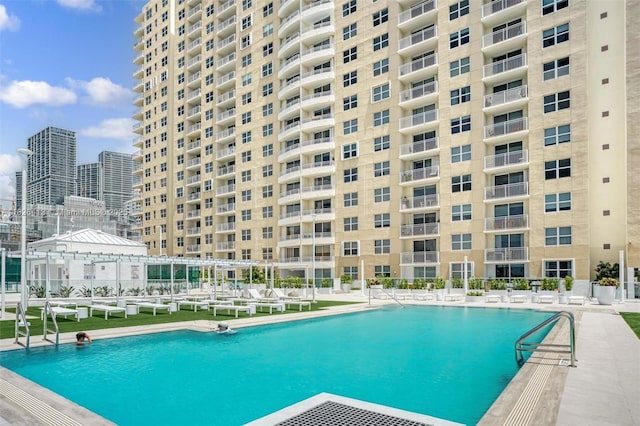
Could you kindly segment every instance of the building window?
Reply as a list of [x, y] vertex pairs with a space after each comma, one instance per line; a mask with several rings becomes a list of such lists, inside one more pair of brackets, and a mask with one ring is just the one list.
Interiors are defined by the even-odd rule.
[[264, 6], [263, 7], [263, 17], [265, 17], [273, 13], [273, 4], [272, 2], [268, 4]]
[[566, 193], [561, 193], [545, 194], [545, 211], [546, 213], [563, 211], [567, 211], [571, 210], [571, 192], [564, 192]]
[[472, 250], [472, 234], [452, 234], [452, 251], [467, 250]]
[[559, 227], [545, 228], [545, 246], [550, 246], [571, 245], [572, 237], [572, 230], [570, 225], [565, 227]]
[[545, 180], [553, 179], [557, 179], [571, 176], [571, 161], [569, 157], [568, 159], [554, 160], [545, 162]]
[[345, 183], [354, 182], [358, 180], [358, 169], [356, 168], [351, 168], [343, 171], [343, 178]]
[[273, 216], [273, 206], [265, 206], [267, 207], [262, 207], [262, 215], [263, 219], [272, 218]]
[[388, 161], [382, 161], [384, 162], [375, 163], [374, 166], [374, 177], [377, 177], [386, 176], [390, 174], [390, 162]]
[[570, 108], [570, 91], [566, 91], [550, 95], [544, 96], [544, 113], [547, 113], [557, 111], [564, 109]]
[[241, 115], [241, 121], [243, 125], [251, 123], [252, 118], [251, 116], [251, 112], [249, 111], [250, 112], [246, 112]]
[[345, 121], [343, 124], [343, 129], [344, 135], [347, 135], [358, 131], [358, 126], [357, 119], [353, 119], [351, 120]]
[[358, 229], [358, 217], [346, 217], [348, 218], [344, 218], [344, 231], [346, 232], [353, 231], [357, 231]]
[[272, 74], [273, 72], [273, 64], [274, 63], [270, 62], [269, 63], [262, 65], [262, 77], [266, 77]]
[[270, 115], [273, 113], [273, 103], [269, 103], [265, 105], [263, 105], [262, 109], [262, 113], [263, 117]]
[[377, 228], [383, 228], [390, 227], [390, 214], [388, 213], [384, 213], [382, 214], [375, 214], [374, 217], [374, 227]]
[[273, 125], [271, 122], [270, 124], [264, 125], [262, 128], [262, 133], [264, 137], [268, 136], [273, 135]]
[[450, 34], [450, 49], [452, 49], [465, 44], [469, 43], [470, 35], [469, 28], [465, 28], [458, 31]]
[[242, 37], [241, 42], [241, 48], [245, 48], [250, 46], [252, 41], [251, 33], [247, 35]]
[[377, 51], [382, 49], [388, 47], [389, 43], [389, 38], [388, 33], [386, 33], [381, 35], [373, 38], [373, 51]]
[[454, 20], [469, 13], [469, 0], [464, 0], [460, 2], [455, 4], [454, 4], [449, 7], [449, 19]]
[[243, 87], [248, 85], [251, 84], [252, 80], [252, 75], [251, 73], [247, 73], [241, 77], [242, 85]]
[[273, 53], [273, 42], [270, 42], [263, 46], [263, 57], [265, 57]]
[[262, 167], [262, 174], [264, 178], [268, 177], [273, 176], [273, 165], [271, 164], [267, 165]]
[[350, 109], [355, 108], [358, 106], [357, 95], [353, 95], [342, 99], [344, 100], [343, 101], [343, 107], [344, 111], [346, 111]]
[[472, 219], [472, 204], [464, 204], [460, 205], [452, 205], [452, 221], [463, 221]]
[[544, 129], [544, 146], [548, 146], [553, 145], [570, 142], [571, 140], [571, 125], [567, 124], [551, 128]]
[[251, 239], [251, 230], [247, 229], [243, 229], [242, 231], [241, 229], [241, 240], [244, 241], [250, 241]]
[[262, 147], [264, 148], [262, 149], [263, 153], [263, 157], [268, 157], [273, 155], [273, 144], [268, 144]]
[[269, 83], [265, 85], [263, 85], [262, 90], [262, 94], [263, 96], [267, 96], [273, 93], [273, 83]]
[[358, 193], [356, 192], [351, 192], [353, 193], [348, 193], [344, 194], [343, 201], [343, 206], [345, 207], [349, 207], [358, 206]]
[[374, 254], [389, 254], [390, 252], [390, 240], [388, 239], [382, 239], [380, 240], [374, 240]]
[[352, 61], [357, 60], [357, 47], [353, 47], [344, 51], [343, 52], [343, 63], [348, 63]]
[[388, 21], [388, 8], [385, 8], [373, 14], [373, 27], [378, 26], [382, 24], [383, 23]]
[[241, 193], [241, 198], [243, 202], [251, 201], [252, 197], [251, 192], [251, 190], [243, 190]]
[[[263, 37], [266, 37], [272, 34], [273, 32], [273, 23], [269, 23], [265, 25], [264, 25], [262, 30], [263, 32]], [[273, 51], [273, 43], [269, 43], [271, 46], [271, 54]], [[265, 50], [263, 46], [263, 56], [265, 51]]]
[[345, 159], [354, 158], [358, 156], [358, 147], [357, 143], [353, 143], [345, 145], [342, 148], [342, 155], [343, 159]]
[[548, 29], [543, 31], [543, 48], [549, 47], [569, 40], [569, 23], [567, 23], [556, 27]]
[[465, 174], [467, 175], [455, 176], [452, 177], [452, 192], [470, 191], [472, 187], [471, 180], [471, 174]]
[[385, 150], [390, 148], [390, 138], [388, 134], [384, 136], [374, 138], [374, 151], [378, 151]]
[[[542, 0], [542, 15], [546, 15], [557, 11], [564, 8], [568, 7], [569, 3], [569, 0]], [[544, 276], [549, 276], [548, 274]]]
[[383, 84], [383, 85], [375, 87], [372, 88], [372, 100], [373, 102], [377, 102], [390, 97], [390, 84], [388, 83]]
[[451, 134], [455, 134], [471, 130], [471, 119], [470, 115], [451, 119]]
[[390, 118], [389, 114], [389, 110], [385, 110], [378, 112], [374, 113], [374, 127], [380, 126], [382, 125], [389, 124]]
[[385, 187], [383, 188], [378, 188], [374, 189], [374, 203], [389, 202], [390, 200], [390, 187]]
[[356, 241], [344, 241], [343, 244], [343, 255], [346, 256], [357, 256], [358, 254], [358, 242]]
[[250, 162], [252, 158], [251, 152], [250, 150], [248, 151], [242, 152], [241, 155], [242, 163], [246, 163]]
[[389, 72], [389, 60], [390, 59], [386, 58], [379, 61], [373, 63], [373, 75], [374, 77]]
[[346, 40], [357, 35], [357, 23], [353, 23], [343, 28], [343, 40]]
[[471, 161], [471, 144], [451, 148], [451, 162], [454, 163], [466, 161]]
[[252, 138], [252, 132], [250, 131], [246, 131], [248, 132], [242, 132], [241, 137], [242, 144], [245, 144], [251, 142]]
[[262, 235], [263, 239], [272, 239], [273, 237], [273, 227], [271, 226], [267, 226], [269, 227], [263, 227], [262, 230]]
[[343, 75], [343, 87], [347, 87], [351, 85], [357, 84], [357, 71], [353, 71]]
[[343, 12], [343, 17], [344, 17], [356, 12], [357, 8], [357, 0], [351, 0], [343, 4], [342, 8]]
[[544, 262], [544, 276], [547, 277], [559, 278], [563, 278], [567, 276], [573, 276], [572, 260], [549, 260]]
[[268, 198], [273, 197], [273, 185], [267, 185], [262, 188], [263, 198]]
[[252, 17], [253, 16], [249, 15], [243, 18], [242, 17], [241, 24], [242, 30], [248, 29], [252, 24]]
[[353, 280], [357, 280], [358, 278], [358, 267], [356, 266], [345, 266], [343, 269], [343, 275], [348, 276]]
[[391, 275], [391, 267], [388, 265], [374, 265], [374, 276], [390, 277]]
[[469, 102], [470, 100], [470, 90], [471, 92], [470, 86], [466, 86], [459, 89], [453, 90], [450, 93], [450, 102], [452, 106], [462, 103]]
[[557, 59], [547, 63], [543, 64], [543, 79], [546, 80], [554, 79], [569, 74], [570, 70], [570, 62], [569, 57], [564, 57], [566, 58]]
[[245, 209], [247, 210], [241, 210], [241, 220], [244, 221], [250, 221], [252, 216], [251, 214], [251, 210], [249, 209]]

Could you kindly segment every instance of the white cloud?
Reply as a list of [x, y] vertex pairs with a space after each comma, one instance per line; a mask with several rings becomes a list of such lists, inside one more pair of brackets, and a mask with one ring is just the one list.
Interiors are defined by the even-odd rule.
[[11, 208], [11, 203], [15, 196], [15, 172], [20, 171], [21, 169], [21, 162], [20, 157], [16, 154], [0, 154], [0, 206], [6, 209]]
[[81, 10], [86, 11], [101, 12], [102, 8], [92, 0], [57, 0], [58, 4], [63, 7], [67, 8]]
[[0, 31], [17, 31], [20, 26], [20, 21], [18, 17], [12, 14], [10, 15], [7, 11], [5, 5], [0, 5]]
[[130, 118], [114, 118], [104, 120], [97, 125], [80, 130], [79, 135], [84, 137], [114, 139], [123, 140], [131, 142], [135, 135], [133, 132], [133, 128], [134, 120]]
[[130, 90], [112, 82], [109, 78], [98, 77], [88, 81], [74, 80], [68, 77], [66, 80], [70, 87], [83, 90], [88, 94], [88, 103], [107, 106], [130, 105], [133, 98], [133, 94]]
[[24, 80], [22, 81], [14, 81], [8, 86], [4, 87], [0, 87], [0, 101], [4, 102], [18, 108], [22, 108], [36, 104], [41, 104], [51, 106], [58, 106], [75, 103], [77, 99], [76, 94], [69, 90], [64, 88], [52, 86], [43, 81], [36, 81]]

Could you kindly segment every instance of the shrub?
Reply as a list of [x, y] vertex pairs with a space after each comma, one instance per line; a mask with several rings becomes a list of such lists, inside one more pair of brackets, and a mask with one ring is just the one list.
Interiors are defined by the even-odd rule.
[[423, 278], [414, 278], [413, 283], [414, 288], [417, 289], [424, 289], [426, 286], [426, 280]]
[[559, 281], [558, 278], [556, 278], [544, 277], [541, 281], [541, 289], [545, 291], [554, 291], [558, 289], [558, 285]]
[[600, 286], [613, 286], [618, 287], [619, 282], [618, 281], [617, 279], [609, 277], [603, 277], [598, 282]]
[[467, 296], [482, 296], [485, 294], [481, 291], [471, 291], [467, 293]]
[[451, 282], [452, 284], [452, 288], [463, 288], [464, 284], [463, 280], [461, 278], [457, 277], [456, 278], [452, 278]]
[[436, 277], [434, 281], [434, 288], [437, 289], [444, 289], [446, 284], [446, 282], [444, 278], [440, 277]]
[[564, 284], [566, 291], [571, 291], [573, 286], [573, 284], [574, 278], [568, 275], [564, 277]]
[[484, 280], [481, 278], [472, 277], [472, 278], [468, 280], [469, 287], [470, 289], [479, 290], [484, 288]]
[[507, 287], [506, 282], [504, 279], [499, 279], [493, 278], [489, 283], [490, 290], [506, 290]]
[[515, 278], [513, 281], [513, 290], [530, 290], [530, 284], [528, 279], [524, 278]]
[[73, 286], [67, 285], [61, 285], [59, 291], [59, 296], [63, 298], [70, 298], [73, 293], [75, 289]]

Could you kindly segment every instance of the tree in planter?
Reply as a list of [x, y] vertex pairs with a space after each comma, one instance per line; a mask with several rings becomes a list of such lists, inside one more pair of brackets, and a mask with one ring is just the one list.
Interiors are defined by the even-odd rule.
[[417, 289], [422, 289], [426, 288], [426, 280], [423, 278], [414, 278], [413, 285], [414, 288]]
[[372, 286], [377, 286], [381, 285], [380, 279], [378, 277], [374, 277], [366, 280], [367, 282], [367, 287], [369, 288]]
[[83, 297], [87, 298], [91, 297], [91, 288], [84, 286], [79, 290], [81, 297]]
[[446, 281], [444, 278], [440, 277], [436, 277], [434, 281], [434, 288], [437, 289], [444, 289], [446, 285]]
[[46, 292], [44, 286], [36, 285], [31, 285], [29, 288], [29, 295], [38, 298], [43, 298], [46, 296]]
[[409, 289], [409, 283], [407, 279], [403, 278], [398, 281], [398, 288], [401, 289], [405, 290]]
[[599, 281], [603, 278], [615, 278], [619, 277], [619, 264], [617, 263], [611, 264], [607, 262], [600, 261], [595, 269], [596, 275], [595, 280]]
[[71, 297], [71, 296], [75, 290], [76, 289], [72, 286], [68, 285], [61, 285], [59, 291], [59, 296], [63, 298], [67, 298]]
[[541, 290], [546, 291], [555, 291], [558, 289], [559, 279], [554, 277], [544, 277], [541, 281]]
[[[244, 270], [243, 273], [243, 281], [245, 284], [254, 283], [266, 283], [265, 273], [263, 268], [257, 267], [252, 268]], [[250, 276], [251, 273], [251, 278]]]
[[380, 276], [380, 281], [384, 288], [388, 289], [393, 287], [394, 282], [393, 278], [384, 276]]
[[[505, 290], [507, 289], [507, 285], [505, 279], [500, 279], [494, 278], [490, 280], [489, 285], [490, 290]], [[515, 285], [514, 288], [515, 290]]]
[[347, 274], [343, 274], [340, 278], [341, 285], [342, 284], [352, 284], [353, 280], [351, 276]]
[[529, 280], [525, 278], [515, 278], [513, 281], [513, 290], [529, 290], [531, 289]]
[[452, 284], [452, 288], [463, 288], [464, 284], [463, 280], [461, 278], [457, 277], [456, 278], [452, 278], [451, 282]]
[[564, 286], [566, 291], [568, 292], [572, 291], [573, 284], [574, 278], [568, 275], [564, 277]]
[[480, 290], [484, 289], [484, 279], [480, 278], [473, 277], [468, 280], [469, 289], [474, 290]]

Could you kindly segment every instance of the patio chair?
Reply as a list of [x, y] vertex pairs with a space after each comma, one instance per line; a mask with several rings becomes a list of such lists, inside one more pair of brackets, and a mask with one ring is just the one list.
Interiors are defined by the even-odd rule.
[[284, 293], [281, 289], [277, 288], [274, 288], [270, 290], [281, 300], [286, 300], [284, 301], [293, 300], [301, 300], [302, 298], [303, 297], [297, 296], [289, 296]]
[[107, 320], [109, 316], [116, 312], [123, 312], [126, 319], [127, 315], [126, 307], [122, 307], [106, 305], [95, 304], [89, 306], [89, 311], [90, 309], [89, 316], [92, 317], [94, 310], [99, 311], [103, 311], [105, 314], [105, 320]]

